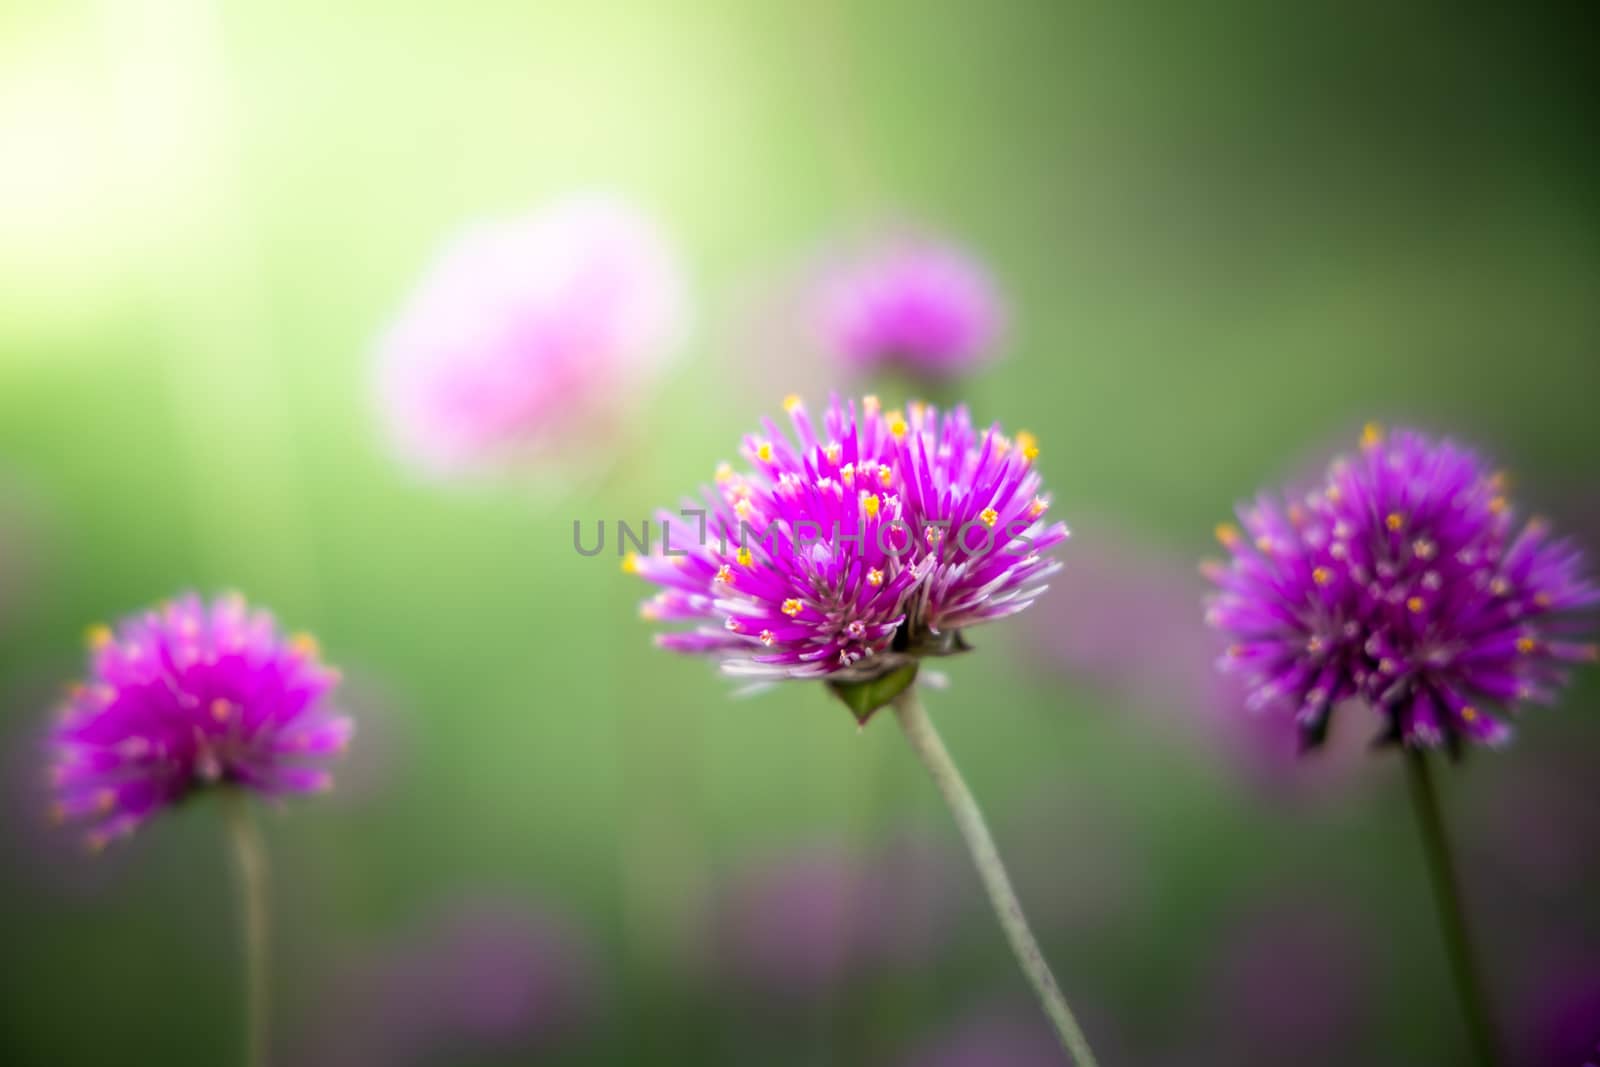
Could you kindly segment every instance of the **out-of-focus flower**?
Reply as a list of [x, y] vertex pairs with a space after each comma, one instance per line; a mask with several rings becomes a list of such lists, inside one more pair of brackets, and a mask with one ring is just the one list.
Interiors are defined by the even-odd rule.
[[1196, 1061], [1232, 1065], [1294, 1062], [1311, 1067], [1372, 1061], [1366, 1053], [1381, 1000], [1373, 985], [1379, 950], [1364, 933], [1359, 917], [1334, 901], [1299, 893], [1266, 903], [1222, 928], [1217, 952], [1204, 970], [1194, 1001], [1199, 1018], [1184, 1031], [1198, 1036]]
[[626, 422], [677, 348], [685, 320], [686, 287], [677, 258], [657, 225], [635, 208], [614, 198], [591, 196], [561, 201], [533, 215], [469, 228], [446, 249], [381, 342], [381, 399], [393, 438], [404, 455], [432, 473], [455, 474], [534, 464], [568, 463], [588, 453], [613, 447]]
[[623, 565], [663, 588], [641, 607], [647, 619], [699, 624], [693, 630], [662, 635], [658, 642], [669, 649], [713, 656], [728, 673], [771, 678], [829, 677], [843, 682], [875, 678], [926, 655], [957, 651], [964, 628], [1020, 612], [1033, 602], [1059, 564], [1042, 554], [1068, 536], [1064, 524], [1047, 522], [1032, 435], [975, 430], [964, 406], [943, 414], [925, 404], [886, 414], [872, 396], [858, 407], [834, 400], [817, 426], [797, 396], [785, 401], [797, 440], [792, 444], [770, 419], [743, 443], [752, 470], [742, 475], [724, 463], [703, 503], [689, 501], [681, 514], [661, 514], [665, 535], [655, 555], [628, 557]]
[[916, 842], [904, 841], [874, 852], [856, 852], [834, 847], [796, 850], [750, 865], [735, 874], [719, 892], [718, 906], [713, 911], [712, 937], [722, 963], [738, 986], [771, 994], [812, 999], [837, 991], [865, 973], [915, 965], [931, 958], [948, 935], [948, 927], [961, 907], [947, 857]]
[[897, 1062], [904, 1067], [1055, 1067], [1063, 1067], [1067, 1061], [1048, 1026], [1033, 1013], [1011, 1012], [990, 1009], [973, 1015], [923, 1041]]
[[991, 357], [1002, 328], [1003, 314], [994, 282], [978, 260], [954, 246], [925, 238], [904, 237], [877, 242], [840, 264], [821, 284], [818, 299], [819, 328], [826, 348], [850, 371], [864, 375], [890, 369], [903, 371], [914, 380], [927, 381], [953, 377], [971, 371]]
[[211, 786], [241, 786], [269, 796], [323, 790], [332, 782], [325, 764], [345, 749], [352, 724], [328, 708], [326, 698], [339, 677], [321, 664], [316, 641], [305, 635], [285, 638], [269, 613], [250, 609], [241, 596], [229, 595], [208, 603], [191, 594], [123, 621], [115, 631], [102, 625], [90, 628], [89, 680], [71, 689], [52, 738], [56, 757], [51, 773], [60, 818], [90, 821], [89, 841], [95, 848], [136, 828], [155, 813]]
[[1152, 717], [1161, 735], [1208, 748], [1246, 772], [1251, 783], [1276, 791], [1303, 791], [1336, 779], [1347, 785], [1363, 744], [1336, 742], [1319, 754], [1314, 767], [1300, 758], [1293, 737], [1270, 715], [1239, 713], [1244, 697], [1239, 678], [1215, 670], [1215, 638], [1194, 611], [1206, 585], [1194, 568], [1174, 554], [1144, 542], [1115, 523], [1088, 518], [1074, 523], [1072, 564], [1051, 580], [1055, 595], [1040, 603], [1038, 624], [1029, 629], [1030, 646], [1043, 667], [1068, 679], [1088, 683]]
[[316, 1067], [367, 1067], [458, 1062], [465, 1055], [542, 1051], [580, 1032], [599, 1012], [599, 977], [588, 938], [577, 925], [551, 911], [497, 900], [481, 899], [457, 903], [412, 936], [349, 964], [324, 1000], [325, 1012], [302, 1058]]
[[1247, 677], [1253, 705], [1293, 710], [1304, 745], [1320, 744], [1334, 706], [1358, 698], [1382, 715], [1386, 740], [1428, 747], [1502, 743], [1511, 733], [1505, 718], [1526, 701], [1551, 701], [1572, 662], [1595, 659], [1595, 647], [1575, 640], [1574, 612], [1600, 601], [1600, 591], [1583, 576], [1581, 555], [1570, 543], [1552, 539], [1547, 523], [1535, 518], [1518, 528], [1502, 482], [1473, 452], [1405, 430], [1389, 436], [1369, 425], [1358, 456], [1336, 460], [1320, 490], [1281, 503], [1267, 494], [1239, 512], [1245, 532], [1227, 524], [1217, 531], [1232, 560], [1208, 569], [1221, 591], [1210, 603], [1208, 620], [1234, 639], [1223, 665]]
[[1600, 953], [1581, 954], [1569, 950], [1564, 958], [1549, 960], [1523, 997], [1513, 1035], [1518, 1063], [1533, 1067], [1600, 1067]]

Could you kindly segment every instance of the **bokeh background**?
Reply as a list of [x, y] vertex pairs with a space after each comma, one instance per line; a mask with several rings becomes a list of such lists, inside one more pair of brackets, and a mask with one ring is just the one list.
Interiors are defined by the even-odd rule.
[[[221, 822], [212, 804], [193, 804], [93, 860], [45, 825], [33, 743], [61, 685], [80, 673], [82, 629], [180, 590], [237, 588], [320, 637], [362, 730], [332, 795], [265, 813], [276, 887], [274, 1041], [281, 1063], [1045, 1064], [1058, 1062], [933, 791], [889, 722], [860, 730], [814, 686], [737, 700], [706, 665], [656, 652], [614, 557], [578, 558], [571, 523], [640, 518], [698, 484], [795, 382], [819, 389], [830, 372], [804, 362], [770, 296], [819, 246], [881, 219], [912, 219], [966, 241], [997, 273], [1012, 310], [1006, 355], [964, 390], [978, 419], [1036, 431], [1057, 511], [1075, 526], [1062, 579], [1033, 613], [984, 629], [927, 702], [986, 805], [1058, 971], [1106, 1064], [1452, 1064], [1465, 1056], [1397, 763], [1361, 751], [1371, 724], [1347, 714], [1324, 758], [1294, 767], [1286, 724], [1256, 725], [1211, 682], [1194, 568], [1235, 499], [1316, 467], [1372, 416], [1452, 432], [1499, 456], [1523, 499], [1599, 550], [1600, 220], [1590, 27], [1573, 5], [1205, 4], [341, 4], [11, 0], [0, 11], [0, 736], [5, 747], [0, 1058], [10, 1064], [229, 1063], [239, 1042], [239, 958]], [[686, 352], [640, 414], [644, 434], [603, 479], [439, 488], [394, 462], [374, 411], [374, 342], [445, 235], [466, 222], [599, 186], [653, 210], [688, 261], [696, 313]], [[1518, 1063], [1577, 1066], [1600, 1039], [1600, 822], [1593, 794], [1600, 678], [1588, 671], [1558, 710], [1528, 715], [1514, 747], [1453, 768], [1443, 786], [1497, 1011]]]

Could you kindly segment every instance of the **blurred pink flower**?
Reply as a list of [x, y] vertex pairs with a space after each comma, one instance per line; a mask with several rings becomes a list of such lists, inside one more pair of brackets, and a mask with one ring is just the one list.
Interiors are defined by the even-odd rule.
[[936, 953], [961, 905], [950, 858], [926, 843], [907, 839], [862, 854], [832, 845], [798, 849], [756, 861], [733, 874], [718, 893], [717, 906], [713, 908], [711, 934], [722, 965], [733, 984], [804, 1001], [824, 997], [865, 974], [926, 961]]
[[576, 1034], [598, 1014], [600, 994], [597, 966], [588, 939], [579, 927], [554, 912], [498, 899], [475, 899], [455, 903], [411, 935], [346, 963], [323, 1002], [324, 1012], [299, 1060], [317, 1067], [398, 1067], [405, 1064], [452, 1063], [477, 1053], [546, 1051]]
[[941, 380], [969, 372], [991, 358], [1005, 318], [997, 288], [985, 267], [968, 252], [931, 237], [907, 234], [879, 239], [859, 249], [831, 270], [820, 285], [817, 314], [824, 345], [848, 370], [862, 375], [896, 369], [919, 381]]
[[455, 239], [432, 266], [380, 344], [380, 392], [390, 432], [401, 454], [427, 472], [446, 475], [493, 470], [521, 464], [566, 465], [608, 446], [655, 383], [683, 335], [687, 287], [673, 249], [654, 221], [623, 201], [600, 195], [562, 200], [530, 216], [475, 225]]

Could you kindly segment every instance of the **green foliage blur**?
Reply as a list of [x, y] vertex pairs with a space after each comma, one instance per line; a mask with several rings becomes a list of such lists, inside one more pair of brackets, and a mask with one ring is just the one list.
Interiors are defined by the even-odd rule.
[[[707, 889], [752, 858], [821, 841], [868, 849], [906, 830], [955, 844], [947, 813], [887, 719], [857, 724], [814, 685], [739, 699], [705, 664], [658, 653], [615, 558], [573, 552], [572, 522], [637, 520], [693, 489], [792, 385], [748, 306], [821, 244], [885, 217], [922, 222], [980, 249], [1005, 286], [1014, 319], [1006, 356], [966, 390], [977, 419], [1035, 431], [1060, 516], [1124, 529], [1189, 565], [1236, 501], [1309, 467], [1375, 417], [1470, 439], [1510, 466], [1521, 499], [1598, 544], [1600, 177], [1576, 21], [1535, 7], [1480, 14], [1374, 4], [748, 4], [18, 2], [0, 11], [0, 574], [0, 714], [10, 823], [37, 821], [26, 744], [81, 664], [82, 629], [182, 590], [238, 589], [318, 639], [348, 676], [376, 786], [265, 812], [277, 893], [274, 1027], [285, 1061], [322, 1014], [340, 962], [415, 928], [439, 901], [483, 888], [572, 915], [594, 943], [602, 1005], [586, 1033], [547, 1053], [444, 1055], [437, 1063], [888, 1064], [973, 1009], [1029, 1000], [981, 906], [943, 934], [937, 955], [790, 1018], [730, 1001], [708, 965]], [[1025, 902], [1049, 910], [1061, 884], [1118, 877], [1117, 907], [1045, 925], [1049, 953], [1107, 1063], [1203, 1063], [1217, 1037], [1254, 1024], [1207, 1007], [1222, 930], [1260, 901], [1340, 900], [1371, 938], [1360, 1032], [1342, 1035], [1341, 1063], [1446, 1064], [1465, 1055], [1396, 762], [1376, 755], [1364, 789], [1308, 802], [1272, 801], [1198, 746], [1179, 715], [1064, 676], [1036, 651], [1041, 622], [1026, 614], [969, 636], [979, 651], [943, 663], [952, 685], [926, 699], [1021, 869], [1056, 862], [1063, 883], [1019, 877]], [[443, 239], [462, 224], [593, 186], [622, 191], [656, 212], [692, 268], [696, 329], [617, 470], [598, 483], [442, 487], [419, 481], [388, 453], [374, 408], [373, 342]], [[240, 1015], [233, 902], [217, 812], [200, 802], [92, 860], [33, 827], [6, 841], [0, 895], [0, 1060], [18, 1065], [234, 1063]], [[1520, 951], [1534, 942], [1600, 943], [1595, 829], [1552, 817], [1536, 829], [1578, 856], [1568, 878], [1515, 898], [1522, 922], [1486, 939], [1489, 980], [1509, 1026], [1533, 979]], [[1557, 708], [1528, 715], [1516, 745], [1445, 774], [1445, 805], [1470, 857], [1498, 789], [1600, 739], [1593, 670]], [[1485, 916], [1510, 891], [1468, 881]]]

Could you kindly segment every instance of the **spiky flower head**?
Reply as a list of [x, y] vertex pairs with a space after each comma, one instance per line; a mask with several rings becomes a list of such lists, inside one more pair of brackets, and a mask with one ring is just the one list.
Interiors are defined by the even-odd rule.
[[241, 597], [229, 594], [209, 603], [190, 594], [145, 613], [130, 616], [113, 629], [100, 625], [89, 629], [89, 678], [71, 689], [51, 740], [56, 760], [51, 771], [59, 818], [87, 820], [92, 847], [131, 832], [156, 813], [210, 786], [240, 786], [268, 796], [319, 791], [332, 784], [325, 764], [344, 750], [352, 731], [350, 720], [331, 711], [325, 701], [339, 675], [321, 663], [315, 640], [305, 635], [284, 637], [269, 613], [251, 609]]
[[689, 500], [679, 513], [661, 513], [663, 538], [651, 554], [625, 558], [624, 566], [663, 588], [641, 608], [646, 618], [693, 625], [657, 639], [666, 648], [712, 656], [731, 674], [773, 678], [823, 678], [843, 682], [871, 680], [928, 656], [960, 650], [962, 629], [1022, 611], [1045, 589], [1044, 581], [1060, 565], [1044, 553], [1068, 536], [1064, 524], [1047, 520], [1032, 435], [976, 430], [964, 406], [944, 414], [922, 403], [889, 413], [870, 395], [859, 406], [834, 399], [816, 423], [797, 396], [784, 402], [794, 437], [786, 437], [771, 419], [743, 442], [744, 472], [723, 463], [702, 501]]
[[971, 370], [992, 356], [1004, 316], [996, 286], [985, 268], [973, 256], [952, 245], [925, 238], [903, 237], [868, 248], [836, 271], [821, 288], [820, 323], [826, 347], [849, 369], [865, 374], [890, 368], [902, 370], [921, 380], [948, 378]]
[[618, 197], [583, 194], [559, 201], [529, 215], [478, 224], [455, 238], [431, 268], [382, 340], [379, 362], [381, 402], [399, 452], [431, 474], [460, 475], [539, 465], [552, 466], [611, 443], [678, 346], [685, 317], [686, 287], [679, 261], [664, 233], [648, 215]]
[[1381, 740], [1458, 751], [1464, 743], [1500, 744], [1511, 734], [1507, 719], [1526, 701], [1552, 701], [1573, 662], [1595, 659], [1595, 646], [1579, 642], [1576, 612], [1600, 601], [1600, 592], [1584, 575], [1581, 554], [1568, 542], [1553, 538], [1544, 520], [1519, 521], [1505, 494], [1505, 479], [1464, 447], [1405, 430], [1388, 435], [1374, 424], [1365, 430], [1358, 455], [1335, 460], [1319, 490], [1281, 501], [1267, 494], [1239, 512], [1243, 530], [1228, 523], [1217, 532], [1232, 561], [1207, 568], [1220, 590], [1211, 600], [1207, 619], [1233, 639], [1221, 664], [1246, 676], [1253, 705], [1292, 710], [1307, 748], [1321, 743], [1336, 705], [1358, 699], [1383, 716]]

